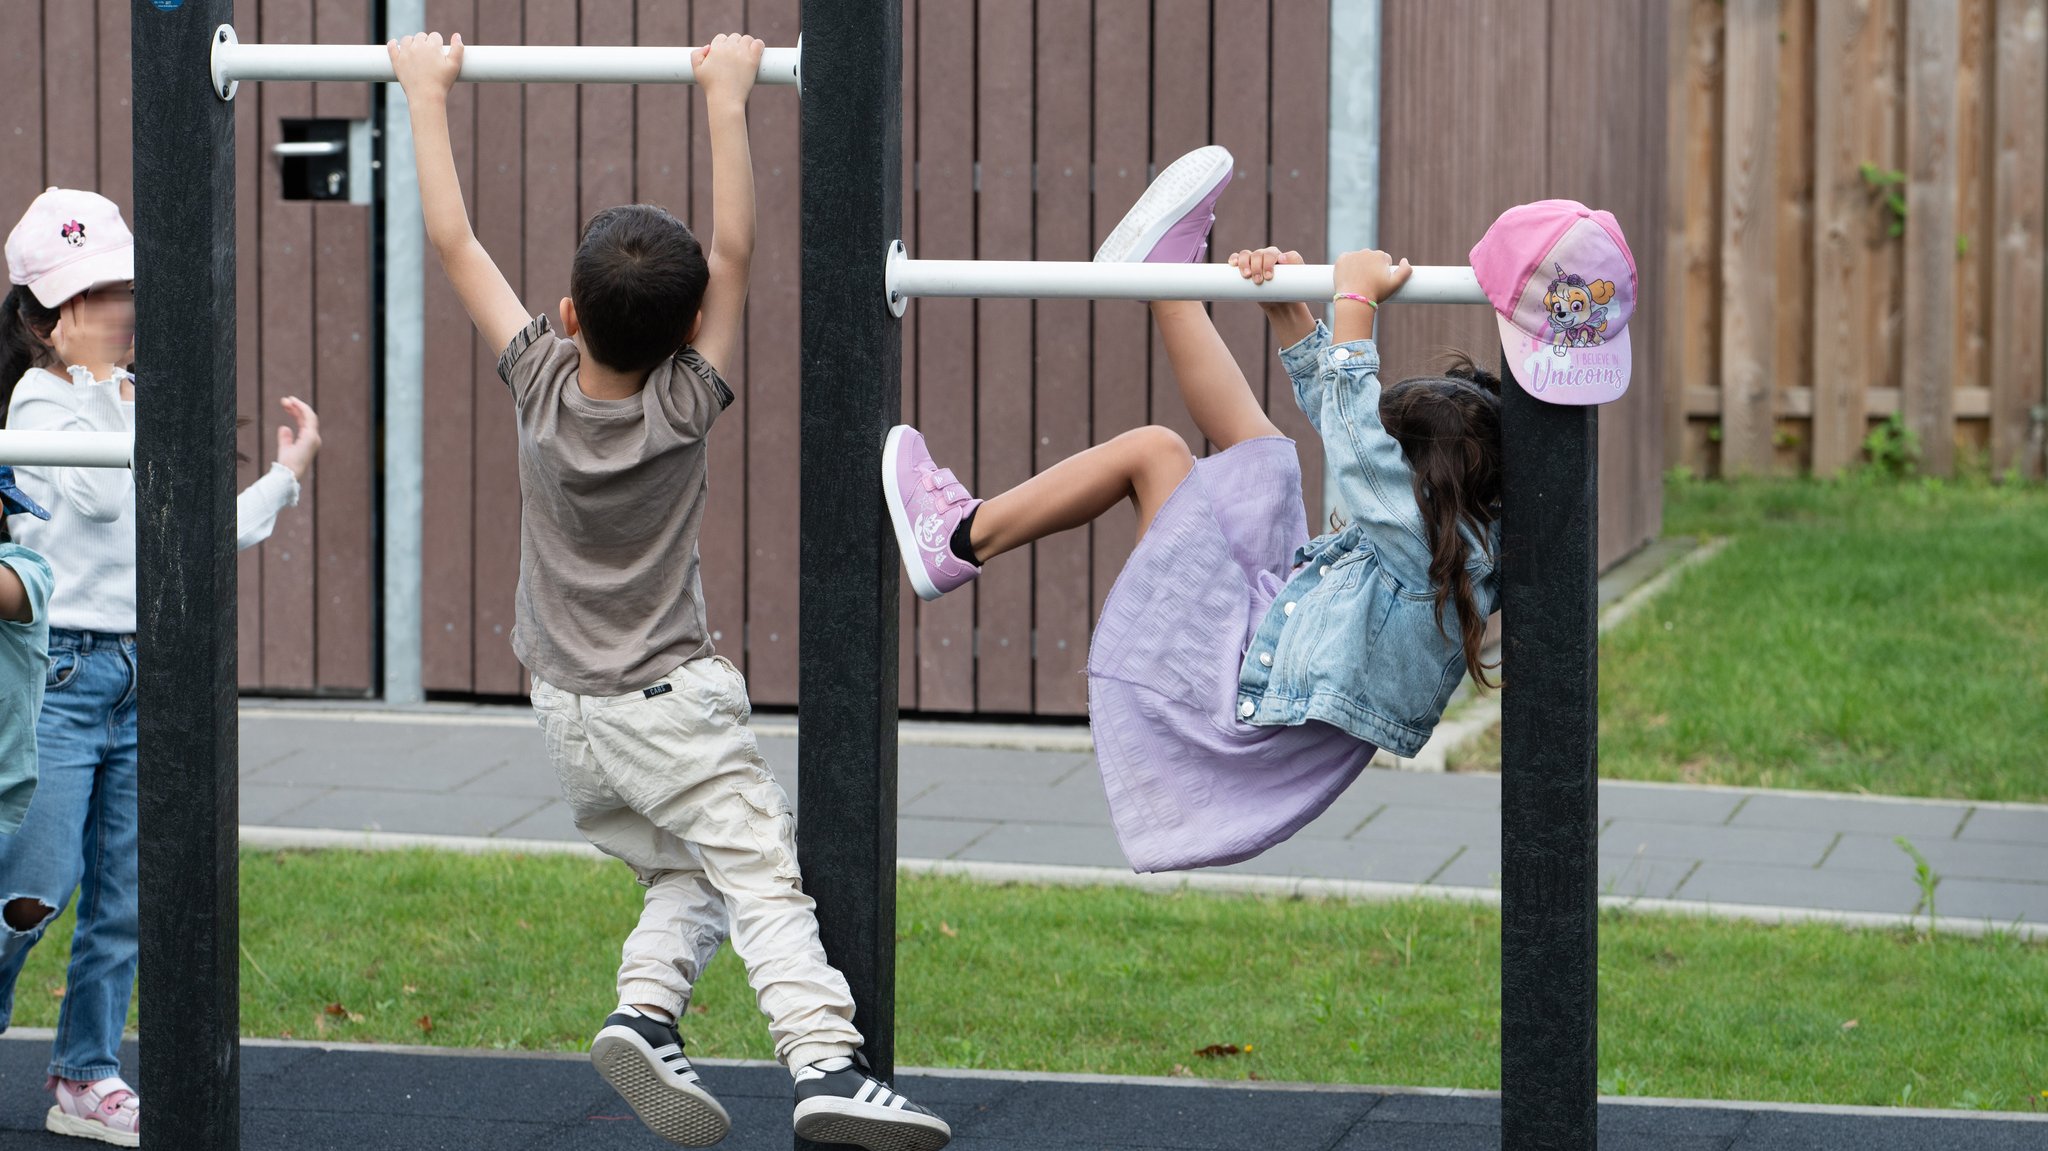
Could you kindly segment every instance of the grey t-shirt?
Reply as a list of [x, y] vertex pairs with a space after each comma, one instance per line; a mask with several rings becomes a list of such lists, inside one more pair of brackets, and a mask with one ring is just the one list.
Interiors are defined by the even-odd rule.
[[511, 388], [516, 411], [522, 496], [520, 569], [512, 641], [515, 653], [534, 676], [556, 687], [582, 695], [617, 695], [644, 689], [686, 661], [711, 654], [699, 572], [698, 540], [707, 491], [707, 431], [734, 396], [711, 365], [690, 347], [654, 369], [640, 394], [623, 400], [593, 400], [580, 390], [578, 346], [553, 334], [546, 316], [538, 316], [510, 342], [498, 361], [498, 372]]

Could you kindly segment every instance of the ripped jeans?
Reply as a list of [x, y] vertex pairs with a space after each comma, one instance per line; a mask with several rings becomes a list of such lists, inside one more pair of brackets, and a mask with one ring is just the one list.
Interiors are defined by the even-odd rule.
[[794, 821], [785, 792], [766, 768], [747, 722], [751, 715], [744, 679], [728, 661], [716, 656], [689, 661], [648, 689], [617, 696], [582, 696], [534, 680], [531, 698], [563, 793], [578, 828], [595, 846], [630, 865], [645, 889], [641, 918], [625, 942], [617, 981], [620, 1002], [660, 1007], [682, 1017], [693, 987], [728, 931], [764, 1014], [769, 1017], [776, 1058], [792, 1069], [859, 1049], [863, 1040], [853, 1025], [854, 1006], [845, 978], [829, 964], [819, 941], [814, 901], [803, 893], [795, 856]]
[[11, 1022], [19, 975], [28, 954], [76, 890], [77, 920], [49, 1073], [75, 1080], [95, 1080], [120, 1073], [118, 1056], [133, 990], [138, 954], [138, 836], [136, 650], [134, 637], [52, 629], [44, 705], [37, 721], [39, 780], [22, 827], [12, 836], [0, 836], [0, 901], [32, 900], [50, 909], [48, 917], [25, 932], [0, 924], [0, 1031]]

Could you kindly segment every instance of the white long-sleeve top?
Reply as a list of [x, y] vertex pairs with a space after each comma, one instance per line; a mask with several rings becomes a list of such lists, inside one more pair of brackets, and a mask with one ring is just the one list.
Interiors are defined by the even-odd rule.
[[[7, 518], [12, 540], [43, 554], [53, 570], [54, 587], [47, 610], [50, 627], [127, 635], [137, 630], [136, 551], [136, 492], [131, 469], [21, 465], [15, 469], [20, 488], [52, 514], [48, 522], [23, 513]], [[134, 402], [120, 399], [120, 386], [127, 373], [117, 370], [113, 378], [99, 382], [83, 367], [71, 367], [71, 381], [41, 368], [31, 368], [17, 385], [8, 409], [7, 427], [22, 430], [134, 431]], [[289, 468], [274, 463], [269, 471], [237, 497], [238, 549], [247, 549], [269, 537], [281, 508], [298, 503], [299, 485]]]

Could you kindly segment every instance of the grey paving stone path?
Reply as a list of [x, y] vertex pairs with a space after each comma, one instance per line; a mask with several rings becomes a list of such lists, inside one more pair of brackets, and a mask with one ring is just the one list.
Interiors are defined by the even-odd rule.
[[[1939, 874], [1935, 909], [1945, 919], [2048, 926], [2048, 806], [1975, 804], [1606, 782], [1600, 788], [1600, 884], [1609, 897], [1900, 916], [1926, 913], [1911, 859], [1894, 840], [1906, 836]], [[529, 711], [518, 708], [453, 708], [416, 712], [337, 709], [249, 702], [241, 721], [241, 822], [246, 826], [578, 842]], [[997, 728], [909, 724], [899, 754], [899, 852], [907, 859], [1125, 869], [1084, 728]], [[1259, 858], [1218, 871], [1240, 875], [1361, 881], [1443, 888], [1498, 888], [1501, 863], [1499, 776], [1370, 770], [1314, 823]], [[788, 719], [758, 718], [763, 753], [795, 800], [796, 730]], [[1039, 749], [939, 745], [941, 738], [1039, 745]]]

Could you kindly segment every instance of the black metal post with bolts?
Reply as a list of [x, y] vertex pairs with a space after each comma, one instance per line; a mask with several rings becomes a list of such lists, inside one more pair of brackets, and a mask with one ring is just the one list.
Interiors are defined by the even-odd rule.
[[1502, 545], [1503, 679], [1502, 818], [1502, 1148], [1517, 1151], [1591, 1151], [1596, 1141], [1597, 1067], [1597, 614], [1598, 407], [1559, 406], [1537, 400], [1512, 381], [1513, 364], [1503, 363], [1502, 430], [1504, 463]]
[[145, 1146], [233, 1151], [239, 1146], [237, 771], [235, 148], [233, 110], [211, 89], [209, 59], [214, 29], [233, 19], [233, 0], [132, 3], [134, 177], [138, 386], [135, 454], [138, 518], [139, 841], [140, 991], [150, 1020], [141, 1037], [140, 1087], [150, 1106]]
[[800, 865], [808, 892], [815, 897], [824, 950], [851, 985], [867, 1057], [879, 1077], [893, 1073], [894, 1034], [899, 569], [878, 473], [882, 442], [900, 411], [901, 330], [886, 301], [884, 254], [898, 232], [901, 210], [901, 36], [898, 4], [805, 0], [801, 121], [800, 701], [804, 735], [799, 744]]

